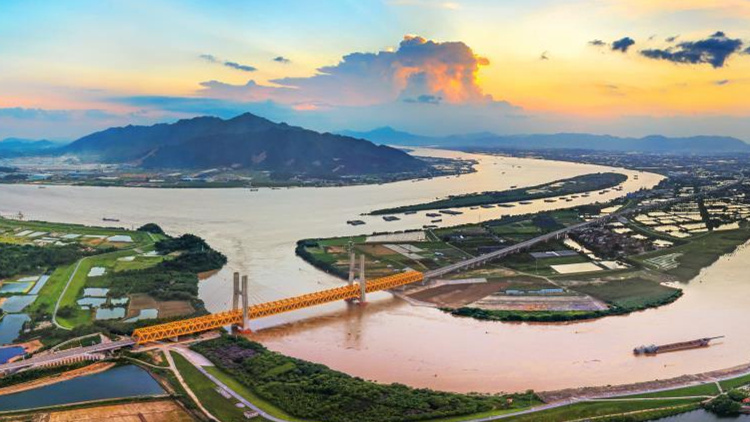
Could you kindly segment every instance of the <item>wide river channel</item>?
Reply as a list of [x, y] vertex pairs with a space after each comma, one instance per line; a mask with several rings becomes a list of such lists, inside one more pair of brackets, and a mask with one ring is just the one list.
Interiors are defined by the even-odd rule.
[[[462, 392], [474, 391], [491, 392], [629, 383], [729, 367], [747, 362], [750, 343], [745, 322], [750, 318], [750, 276], [747, 272], [750, 248], [743, 248], [733, 256], [723, 258], [684, 287], [686, 295], [672, 305], [627, 316], [578, 323], [553, 325], [488, 322], [452, 317], [436, 309], [413, 306], [384, 292], [371, 296], [368, 306], [338, 303], [255, 321], [253, 338], [273, 350], [320, 363], [366, 379]], [[613, 169], [600, 166], [530, 159], [475, 155], [446, 151], [420, 149], [415, 154], [476, 159], [478, 172], [468, 175], [377, 185], [330, 188], [261, 189], [211, 189], [183, 190], [49, 186], [0, 185], [0, 214], [11, 215], [21, 211], [29, 219], [102, 225], [102, 217], [117, 218], [128, 228], [155, 221], [171, 234], [196, 233], [229, 257], [229, 264], [215, 276], [201, 282], [200, 294], [210, 311], [228, 310], [231, 298], [231, 272], [239, 271], [250, 276], [253, 304], [340, 285], [341, 281], [309, 266], [293, 254], [296, 241], [303, 238], [342, 236], [422, 227], [430, 219], [420, 212], [392, 223], [360, 214], [379, 208], [423, 202], [448, 195], [535, 185], [558, 179]], [[462, 215], [443, 217], [444, 226], [607, 200], [658, 183], [660, 175], [617, 169], [630, 176], [622, 192], [613, 191], [567, 202], [546, 203], [541, 200], [511, 208], [468, 210]], [[677, 341], [724, 334], [727, 338], [709, 348], [646, 358], [635, 358], [630, 350], [636, 345]], [[345, 221], [362, 218], [368, 224], [352, 228]]]

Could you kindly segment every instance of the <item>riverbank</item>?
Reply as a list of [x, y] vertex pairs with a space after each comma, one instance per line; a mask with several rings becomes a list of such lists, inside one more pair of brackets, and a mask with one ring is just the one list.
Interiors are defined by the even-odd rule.
[[46, 376], [29, 381], [4, 387], [0, 387], [0, 396], [34, 389], [45, 386], [51, 385], [83, 376], [96, 374], [113, 368], [116, 364], [111, 362], [98, 362], [93, 364], [57, 374]]

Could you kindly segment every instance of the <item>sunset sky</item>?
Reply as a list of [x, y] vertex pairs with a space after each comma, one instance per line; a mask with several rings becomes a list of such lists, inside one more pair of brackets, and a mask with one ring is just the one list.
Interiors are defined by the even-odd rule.
[[750, 142], [750, 0], [616, 0], [432, 1], [428, 0], [352, 1], [124, 1], [83, 0], [65, 1], [1, 0], [0, 15], [0, 137], [71, 139], [112, 126], [153, 123], [206, 114], [230, 117], [246, 111], [319, 130], [367, 130], [386, 125], [402, 130], [433, 135], [489, 131], [501, 134], [565, 132], [605, 133], [625, 136], [714, 134], [734, 136]]

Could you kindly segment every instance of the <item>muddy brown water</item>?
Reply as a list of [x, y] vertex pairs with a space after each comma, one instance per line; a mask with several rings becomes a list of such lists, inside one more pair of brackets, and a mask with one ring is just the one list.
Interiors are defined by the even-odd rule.
[[[321, 363], [366, 379], [448, 390], [496, 392], [635, 382], [733, 366], [747, 361], [750, 342], [744, 322], [750, 317], [750, 276], [747, 272], [750, 252], [745, 248], [733, 256], [723, 258], [685, 287], [685, 297], [663, 308], [590, 322], [557, 325], [496, 323], [453, 317], [435, 309], [412, 306], [386, 293], [373, 294], [367, 307], [337, 303], [255, 321], [253, 338], [276, 351]], [[448, 195], [539, 184], [558, 179], [611, 169], [599, 166], [528, 159], [481, 156], [437, 150], [417, 150], [419, 154], [480, 159], [479, 173], [424, 181], [337, 188], [261, 189], [255, 193], [245, 189], [171, 190], [51, 186], [44, 190], [32, 186], [0, 185], [0, 214], [9, 215], [20, 212], [33, 219], [103, 225], [102, 216], [119, 218], [127, 228], [154, 221], [173, 234], [191, 232], [202, 236], [229, 257], [228, 267], [201, 283], [200, 295], [212, 312], [228, 309], [231, 302], [231, 273], [237, 269], [250, 277], [253, 303], [282, 298], [338, 285], [342, 282], [307, 265], [293, 254], [298, 238], [341, 236], [421, 227], [430, 220], [421, 212], [391, 223], [361, 214], [374, 209], [423, 202]], [[547, 203], [539, 201], [510, 208], [468, 210], [461, 216], [445, 216], [441, 225], [452, 225], [611, 199], [657, 183], [661, 176], [641, 172], [637, 181], [631, 176], [622, 190], [566, 202]], [[723, 334], [727, 336], [721, 343], [702, 349], [648, 358], [634, 358], [631, 348], [644, 343], [663, 343]], [[368, 225], [351, 228], [344, 222], [362, 218]], [[619, 170], [633, 176], [637, 171]]]

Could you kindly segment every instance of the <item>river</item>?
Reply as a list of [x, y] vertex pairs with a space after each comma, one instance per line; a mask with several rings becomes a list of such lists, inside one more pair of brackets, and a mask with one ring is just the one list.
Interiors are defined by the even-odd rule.
[[[746, 362], [750, 341], [741, 322], [749, 317], [750, 285], [745, 266], [750, 253], [746, 248], [735, 257], [723, 259], [687, 286], [685, 296], [672, 305], [623, 317], [614, 317], [592, 322], [558, 325], [496, 323], [452, 317], [435, 309], [414, 307], [386, 293], [373, 294], [367, 307], [339, 303], [254, 321], [251, 337], [280, 352], [321, 363], [366, 379], [462, 392], [473, 391], [494, 392], [636, 382], [722, 368]], [[154, 221], [173, 234], [195, 232], [229, 257], [229, 264], [220, 273], [201, 283], [200, 294], [210, 311], [230, 308], [232, 271], [240, 271], [251, 278], [251, 303], [277, 299], [339, 285], [340, 281], [307, 265], [293, 254], [296, 240], [303, 238], [338, 236], [422, 227], [429, 219], [422, 214], [404, 216], [401, 221], [386, 223], [379, 217], [359, 216], [374, 209], [417, 203], [454, 194], [528, 186], [589, 173], [612, 170], [603, 166], [420, 149], [415, 154], [479, 159], [478, 173], [413, 182], [334, 188], [261, 189], [255, 192], [244, 189], [161, 190], [157, 189], [50, 186], [46, 189], [21, 185], [0, 185], [0, 213], [6, 216], [20, 212], [32, 219], [101, 225], [103, 216], [119, 218], [127, 228]], [[475, 209], [458, 216], [444, 216], [442, 224], [451, 225], [611, 199], [629, 192], [654, 186], [662, 176], [619, 169], [630, 176], [622, 191], [582, 198], [569, 202], [546, 203], [541, 200], [514, 208]], [[661, 343], [722, 334], [728, 337], [710, 348], [650, 358], [634, 358], [631, 348], [644, 343]], [[347, 226], [344, 221], [362, 218], [368, 225], [356, 227]]]

